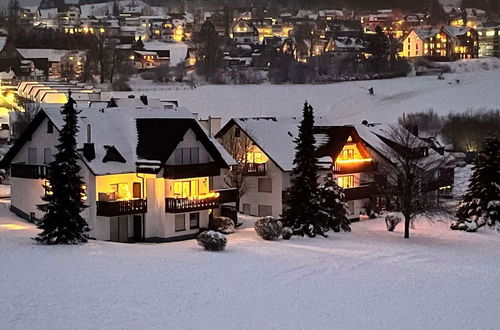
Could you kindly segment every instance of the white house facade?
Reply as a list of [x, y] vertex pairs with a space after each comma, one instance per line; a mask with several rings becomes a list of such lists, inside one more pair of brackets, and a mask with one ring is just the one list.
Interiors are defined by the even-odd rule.
[[[213, 185], [221, 170], [232, 165], [233, 160], [217, 142], [207, 134], [192, 114], [181, 108], [161, 109], [145, 106], [141, 108], [121, 108], [83, 109], [78, 116], [79, 132], [77, 138], [82, 178], [85, 183], [85, 200], [88, 207], [81, 213], [91, 227], [90, 238], [122, 242], [179, 240], [196, 236], [202, 228], [207, 228], [210, 215], [223, 213], [223, 204], [234, 202], [234, 191], [230, 189], [218, 189]], [[64, 124], [59, 107], [42, 109], [25, 132], [2, 160], [2, 168], [10, 168], [11, 180], [11, 210], [20, 216], [32, 221], [39, 221], [44, 214], [36, 207], [44, 201], [47, 167], [57, 151], [58, 133]]]

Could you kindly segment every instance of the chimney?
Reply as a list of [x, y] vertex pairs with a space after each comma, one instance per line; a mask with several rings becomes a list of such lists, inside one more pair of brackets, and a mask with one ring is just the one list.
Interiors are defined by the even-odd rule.
[[94, 143], [84, 143], [83, 154], [83, 156], [89, 161], [93, 161], [91, 160], [95, 159], [95, 150]]
[[210, 115], [208, 119], [209, 123], [209, 132], [211, 137], [215, 136], [219, 131], [221, 128], [221, 118], [219, 117], [212, 117]]

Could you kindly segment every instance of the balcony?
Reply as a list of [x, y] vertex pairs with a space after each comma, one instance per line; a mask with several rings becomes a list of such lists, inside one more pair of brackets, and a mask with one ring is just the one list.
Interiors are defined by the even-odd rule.
[[11, 177], [21, 178], [34, 179], [42, 179], [46, 178], [47, 174], [47, 166], [45, 165], [18, 164], [11, 164]]
[[211, 209], [219, 207], [219, 196], [214, 196], [200, 199], [196, 198], [165, 198], [165, 213], [180, 213]]
[[166, 165], [164, 169], [164, 178], [169, 179], [180, 179], [212, 176], [216, 176], [220, 175], [220, 165], [213, 163], [205, 163], [203, 164], [198, 164], [176, 165]]
[[145, 213], [147, 212], [147, 200], [143, 199], [133, 199], [135, 200], [112, 201], [97, 201], [97, 216], [105, 216], [109, 217], [116, 216], [136, 214]]
[[244, 174], [248, 176], [265, 176], [266, 174], [266, 164], [264, 163], [248, 163], [244, 165]]
[[376, 170], [375, 164], [370, 160], [361, 160], [357, 161], [353, 160], [351, 161], [343, 161], [339, 162], [339, 161], [335, 162], [333, 170], [334, 174], [348, 174], [353, 173], [370, 172]]
[[353, 200], [357, 200], [367, 198], [371, 197], [370, 196], [378, 194], [376, 187], [374, 184], [369, 184], [365, 185], [351, 188], [345, 188], [344, 191], [345, 196], [345, 200], [349, 201]]

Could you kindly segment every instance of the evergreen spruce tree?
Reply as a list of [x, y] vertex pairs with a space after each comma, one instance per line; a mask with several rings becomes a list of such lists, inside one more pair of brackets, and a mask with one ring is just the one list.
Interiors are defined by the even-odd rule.
[[339, 232], [341, 229], [347, 232], [351, 231], [350, 225], [350, 221], [347, 216], [348, 214], [347, 207], [345, 202], [345, 196], [343, 190], [335, 181], [329, 178], [320, 188], [320, 204], [322, 213], [326, 218], [326, 222], [329, 228], [333, 229], [334, 232]]
[[34, 239], [45, 244], [78, 244], [87, 242], [87, 233], [90, 229], [80, 213], [85, 207], [82, 197], [85, 192], [83, 188], [84, 183], [79, 173], [81, 168], [78, 163], [76, 136], [78, 132], [77, 117], [77, 112], [74, 107], [75, 103], [70, 94], [68, 102], [64, 106], [61, 112], [64, 118], [64, 124], [60, 132], [57, 148], [58, 151], [53, 162], [49, 163], [47, 177], [48, 183], [45, 187], [47, 194], [42, 198], [47, 204], [39, 205], [39, 209], [46, 213], [37, 228], [44, 230]]
[[492, 137], [486, 137], [483, 143], [482, 149], [478, 154], [475, 160], [473, 168], [473, 172], [469, 181], [469, 185], [462, 202], [458, 210], [457, 215], [459, 222], [481, 217], [490, 225], [494, 225], [498, 218], [497, 209], [496, 205], [500, 205], [499, 201], [500, 199], [500, 142], [498, 138]]
[[294, 168], [292, 172], [291, 186], [288, 192], [287, 203], [288, 207], [285, 211], [283, 216], [285, 224], [291, 228], [295, 234], [303, 235], [305, 234], [311, 237], [318, 235], [326, 236], [325, 233], [326, 226], [320, 213], [319, 188], [317, 181], [318, 177], [317, 173], [318, 169], [317, 161], [315, 153], [315, 139], [313, 134], [314, 120], [313, 108], [306, 102], [303, 109], [303, 119], [300, 124], [298, 137], [295, 139], [296, 147], [296, 153], [294, 161]]

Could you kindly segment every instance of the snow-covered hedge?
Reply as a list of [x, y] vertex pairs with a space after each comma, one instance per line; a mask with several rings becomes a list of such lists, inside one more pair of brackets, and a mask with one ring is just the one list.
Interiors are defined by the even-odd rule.
[[269, 216], [263, 218], [256, 221], [254, 226], [255, 230], [259, 236], [266, 240], [274, 240], [279, 238], [283, 231], [283, 227], [282, 222]]
[[197, 243], [201, 246], [206, 250], [213, 251], [223, 251], [225, 248], [227, 243], [227, 239], [224, 234], [211, 230], [205, 231], [199, 234], [197, 238]]
[[398, 212], [390, 212], [392, 213], [388, 213], [385, 217], [386, 226], [388, 231], [394, 231], [397, 226], [397, 225], [405, 220], [405, 218], [403, 214]]
[[219, 232], [225, 234], [230, 234], [234, 232], [235, 226], [234, 222], [231, 218], [225, 217], [213, 217], [209, 222], [209, 230], [211, 230]]

